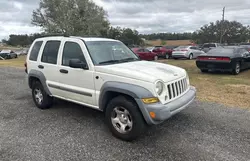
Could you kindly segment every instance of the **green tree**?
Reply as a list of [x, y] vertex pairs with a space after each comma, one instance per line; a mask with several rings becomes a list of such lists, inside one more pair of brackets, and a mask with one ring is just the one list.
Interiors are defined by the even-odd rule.
[[250, 34], [250, 30], [249, 26], [244, 26], [239, 22], [235, 21], [231, 21], [225, 20], [227, 21], [220, 21], [212, 22], [203, 26], [197, 31], [193, 33], [193, 35], [192, 39], [196, 42], [202, 43], [211, 42], [218, 42], [222, 41], [222, 43], [237, 43], [244, 42], [249, 39]]
[[110, 24], [107, 19], [107, 15], [103, 8], [96, 5], [93, 1], [89, 0], [41, 0], [40, 3], [39, 8], [33, 11], [32, 20], [32, 24], [42, 27], [46, 33], [57, 33], [69, 35], [88, 36], [92, 36], [107, 35], [107, 30]]

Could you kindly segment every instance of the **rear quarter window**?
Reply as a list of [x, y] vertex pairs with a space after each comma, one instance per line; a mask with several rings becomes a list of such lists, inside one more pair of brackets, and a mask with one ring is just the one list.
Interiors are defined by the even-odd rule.
[[36, 43], [34, 44], [30, 54], [29, 60], [36, 61], [37, 61], [37, 59], [39, 52], [41, 48], [41, 46], [43, 42], [44, 41], [36, 41], [38, 42], [34, 42]]

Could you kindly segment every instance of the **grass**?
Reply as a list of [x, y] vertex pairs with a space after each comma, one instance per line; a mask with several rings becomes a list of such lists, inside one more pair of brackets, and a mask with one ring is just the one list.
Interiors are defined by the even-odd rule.
[[250, 109], [250, 97], [249, 99], [250, 91], [250, 70], [244, 71], [238, 75], [232, 75], [229, 73], [201, 73], [199, 69], [196, 67], [195, 60], [158, 60], [161, 62], [181, 67], [187, 70], [189, 75], [191, 84], [197, 88], [197, 98], [202, 101], [210, 102], [214, 102], [226, 105], [228, 106], [246, 108]]
[[3, 66], [19, 67], [24, 67], [24, 64], [26, 60], [26, 56], [22, 56], [24, 55], [20, 56], [16, 59], [10, 59], [4, 60], [0, 60], [0, 67]]
[[[226, 73], [201, 73], [199, 69], [195, 66], [195, 60], [159, 60], [159, 62], [170, 64], [181, 67], [187, 70], [189, 74], [191, 84], [197, 88], [197, 98], [201, 101], [210, 102], [214, 102], [222, 104], [229, 106], [236, 107], [246, 108], [250, 109], [250, 70], [243, 72], [236, 76]], [[25, 59], [26, 61], [26, 56], [20, 56], [16, 59], [4, 60], [0, 60], [0, 66], [24, 67]]]

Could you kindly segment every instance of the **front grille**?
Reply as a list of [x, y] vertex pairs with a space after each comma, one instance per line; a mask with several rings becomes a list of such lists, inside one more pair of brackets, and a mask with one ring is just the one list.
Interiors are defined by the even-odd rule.
[[182, 94], [187, 90], [188, 86], [186, 78], [183, 79], [172, 83], [171, 83], [167, 85], [169, 100], [174, 99], [176, 97], [177, 97]]

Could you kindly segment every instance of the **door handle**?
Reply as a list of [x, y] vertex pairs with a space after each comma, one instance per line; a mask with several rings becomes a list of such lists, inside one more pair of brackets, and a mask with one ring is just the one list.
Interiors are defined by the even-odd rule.
[[60, 72], [66, 74], [68, 73], [68, 70], [62, 69], [60, 69]]
[[38, 68], [43, 69], [44, 69], [44, 66], [42, 65], [38, 65]]

